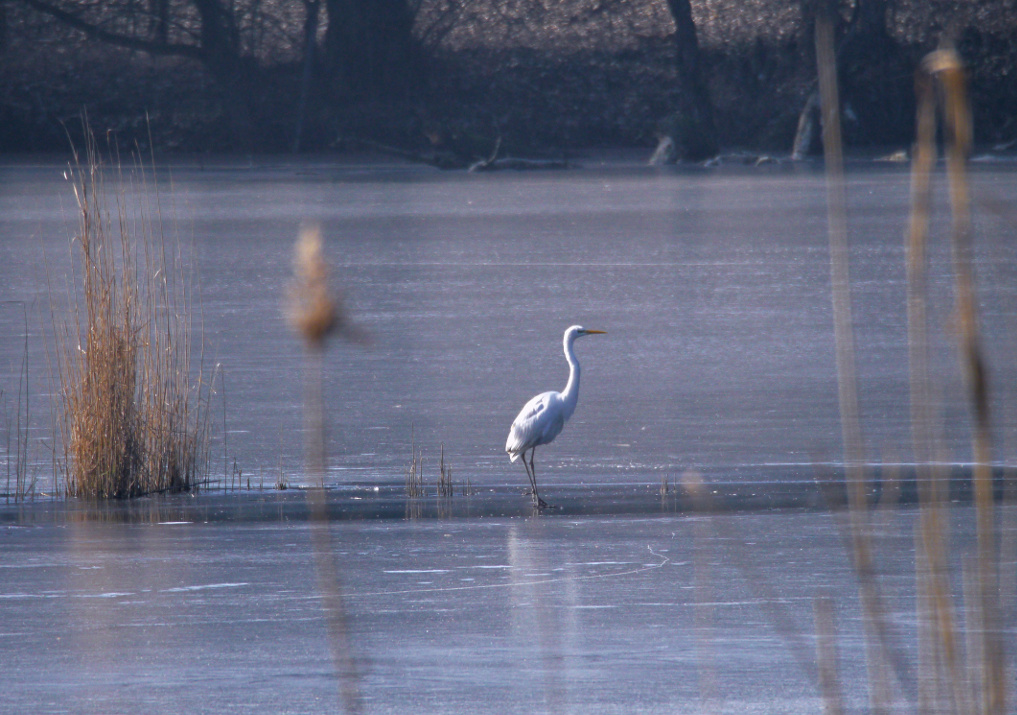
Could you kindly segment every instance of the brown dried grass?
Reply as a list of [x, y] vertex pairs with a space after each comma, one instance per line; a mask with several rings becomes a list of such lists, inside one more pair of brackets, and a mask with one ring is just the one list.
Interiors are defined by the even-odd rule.
[[73, 318], [56, 328], [59, 377], [63, 402], [61, 427], [67, 493], [80, 497], [117, 498], [197, 488], [208, 471], [209, 399], [211, 385], [202, 383], [200, 368], [197, 382], [191, 385], [191, 342], [186, 293], [178, 261], [167, 260], [167, 245], [161, 230], [157, 190], [154, 200], [139, 161], [126, 175], [115, 152], [110, 152], [110, 167], [104, 166], [94, 137], [88, 133], [84, 163], [78, 153], [68, 175], [73, 184], [80, 219], [78, 232], [72, 243], [74, 274], [69, 291]]

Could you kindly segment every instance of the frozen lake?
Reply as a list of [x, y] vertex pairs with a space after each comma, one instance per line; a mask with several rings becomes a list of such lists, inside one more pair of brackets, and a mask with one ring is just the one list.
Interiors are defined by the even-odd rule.
[[[363, 712], [546, 713], [818, 712], [815, 606], [830, 597], [844, 701], [854, 711], [868, 709], [865, 628], [839, 513], [826, 510], [811, 464], [842, 462], [829, 283], [825, 186], [818, 166], [656, 170], [618, 159], [559, 173], [452, 174], [399, 165], [280, 162], [172, 166], [158, 171], [164, 229], [185, 260], [207, 370], [219, 364], [226, 377], [214, 400], [213, 470], [234, 459], [257, 492], [173, 496], [105, 506], [47, 498], [0, 506], [0, 651], [4, 656], [4, 712], [333, 712], [343, 708], [322, 596], [338, 595], [356, 675], [348, 681]], [[60, 310], [77, 214], [63, 165], [49, 163], [0, 165], [0, 418], [13, 418], [28, 317], [31, 477], [40, 493], [53, 493], [50, 360], [44, 335]], [[848, 171], [848, 202], [860, 404], [867, 460], [911, 463], [903, 244], [910, 181], [906, 167], [859, 162]], [[278, 480], [307, 485], [303, 467], [302, 346], [284, 321], [283, 304], [299, 227], [320, 223], [336, 277], [370, 345], [333, 344], [325, 360], [330, 525], [310, 520], [304, 490], [269, 491]], [[1007, 217], [976, 208], [1017, 194], [1017, 169], [1009, 163], [973, 164], [980, 308], [990, 375], [997, 464], [1013, 465], [1017, 419], [1017, 247]], [[905, 669], [890, 677], [890, 701], [910, 713], [921, 681], [913, 507], [880, 509], [871, 524], [893, 649]], [[559, 439], [536, 456], [542, 495], [562, 508], [535, 517], [523, 492], [526, 476], [502, 452], [508, 425], [530, 395], [565, 386], [561, 331], [574, 322], [609, 332], [577, 344], [584, 378], [577, 412]], [[962, 469], [971, 461], [969, 423], [951, 328], [953, 304], [942, 185], [930, 268], [933, 371], [945, 459]], [[975, 541], [971, 508], [960, 504], [950, 512], [954, 597], [964, 604], [960, 563], [971, 561]], [[702, 514], [681, 494], [658, 492], [690, 468], [700, 471], [720, 513]], [[1013, 506], [1001, 510], [1001, 592], [1014, 604]], [[469, 479], [474, 494], [436, 501], [437, 454], [442, 444], [458, 485]], [[423, 453], [428, 498], [407, 500], [401, 490], [414, 443]], [[323, 563], [334, 564], [336, 578], [319, 587]], [[1013, 643], [1012, 607], [999, 625]], [[967, 639], [966, 607], [956, 606]]]
[[[234, 460], [253, 484], [302, 483], [302, 348], [282, 316], [295, 239], [303, 222], [321, 223], [335, 278], [345, 290], [354, 318], [373, 338], [369, 347], [335, 344], [326, 356], [325, 387], [331, 484], [401, 482], [411, 458], [411, 438], [424, 455], [426, 479], [433, 482], [441, 443], [457, 477], [479, 485], [525, 484], [524, 471], [502, 453], [508, 426], [524, 401], [540, 391], [563, 388], [567, 374], [560, 334], [573, 322], [609, 332], [577, 344], [584, 376], [578, 410], [564, 433], [537, 457], [542, 482], [550, 494], [555, 484], [659, 484], [662, 477], [698, 467], [712, 479], [812, 479], [807, 463], [841, 460], [831, 310], [824, 182], [816, 166], [655, 170], [619, 161], [566, 172], [468, 175], [401, 166], [264, 163], [256, 166], [178, 166], [159, 172], [164, 230], [185, 256], [188, 280], [195, 286], [194, 326], [203, 326], [206, 370], [220, 364], [225, 374], [226, 461], [223, 453], [219, 389], [212, 465]], [[907, 167], [867, 163], [851, 168], [848, 179], [853, 294], [861, 410], [868, 458], [910, 461], [903, 240], [909, 191]], [[0, 360], [9, 401], [16, 390], [24, 328], [19, 301], [28, 301], [36, 478], [51, 490], [51, 461], [41, 443], [51, 441], [48, 366], [42, 330], [51, 324], [49, 283], [63, 290], [77, 218], [71, 187], [57, 164], [0, 166]], [[1017, 248], [1010, 227], [976, 204], [978, 275], [1001, 462], [1013, 453], [1017, 376]], [[952, 461], [970, 461], [966, 408], [949, 324], [953, 305], [942, 185], [931, 261], [933, 361]], [[1017, 172], [1011, 164], [973, 164], [975, 198], [1005, 201], [1017, 191]]]
[[[868, 705], [863, 625], [856, 581], [842, 539], [841, 516], [823, 510], [748, 514], [505, 518], [333, 520], [330, 535], [356, 676], [353, 680], [363, 712], [536, 713], [814, 713], [823, 709], [816, 677], [814, 599], [832, 598], [845, 702], [855, 711]], [[290, 493], [259, 505], [254, 496], [186, 497], [110, 508], [101, 519], [70, 506], [16, 516], [1, 511], [0, 646], [4, 654], [4, 711], [48, 713], [264, 712], [305, 713], [342, 710], [319, 591], [308, 519], [294, 518], [303, 495]], [[877, 513], [873, 520], [876, 565], [896, 653], [907, 663], [900, 678], [889, 677], [895, 703], [912, 702], [918, 676], [913, 510]], [[952, 525], [955, 568], [973, 552], [972, 510], [958, 508]], [[1003, 521], [1004, 544], [1014, 544], [1013, 507]], [[1002, 563], [1011, 596], [1014, 568], [1012, 548]], [[1012, 609], [1006, 627], [1006, 642], [1013, 643]]]

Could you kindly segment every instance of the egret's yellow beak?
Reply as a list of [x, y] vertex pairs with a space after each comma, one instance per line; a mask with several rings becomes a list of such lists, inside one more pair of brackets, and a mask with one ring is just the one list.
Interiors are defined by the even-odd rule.
[[584, 334], [606, 334], [606, 331], [601, 330], [587, 329], [588, 330], [584, 330]]

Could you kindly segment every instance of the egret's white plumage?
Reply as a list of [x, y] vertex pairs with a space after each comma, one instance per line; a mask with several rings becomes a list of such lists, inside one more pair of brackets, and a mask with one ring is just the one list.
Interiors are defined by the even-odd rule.
[[[588, 330], [575, 324], [566, 330], [563, 337], [563, 347], [570, 370], [567, 385], [562, 392], [550, 391], [539, 394], [527, 402], [512, 423], [505, 448], [513, 463], [521, 457], [531, 483], [534, 506], [547, 507], [546, 503], [538, 496], [533, 462], [535, 447], [549, 443], [555, 439], [575, 410], [578, 400], [580, 377], [580, 366], [574, 352], [574, 343], [577, 338], [593, 334], [604, 334], [599, 330]], [[529, 464], [526, 459], [527, 450], [530, 454]]]

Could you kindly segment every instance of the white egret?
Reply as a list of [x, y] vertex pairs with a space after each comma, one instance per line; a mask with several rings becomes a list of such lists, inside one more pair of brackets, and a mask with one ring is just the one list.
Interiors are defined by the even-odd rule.
[[[570, 370], [567, 384], [563, 392], [550, 391], [539, 394], [528, 401], [512, 423], [505, 448], [512, 462], [521, 457], [531, 484], [534, 507], [546, 508], [547, 504], [538, 496], [533, 460], [535, 447], [553, 442], [575, 410], [578, 399], [580, 376], [580, 366], [574, 352], [574, 343], [577, 338], [594, 334], [605, 334], [603, 330], [589, 330], [574, 324], [565, 331], [563, 339], [564, 352]], [[529, 465], [526, 458], [526, 451], [530, 452]]]

